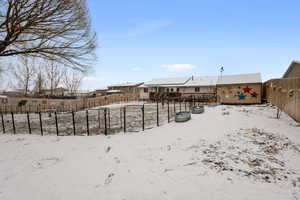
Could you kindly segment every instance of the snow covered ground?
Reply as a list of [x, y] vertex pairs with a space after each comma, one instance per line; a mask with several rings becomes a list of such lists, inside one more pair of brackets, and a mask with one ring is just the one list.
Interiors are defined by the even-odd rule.
[[110, 200], [180, 200], [184, 199], [195, 200], [203, 199], [224, 200], [232, 200], [251, 199], [255, 200], [278, 199], [300, 199], [300, 126], [283, 113], [281, 119], [276, 119], [276, 109], [266, 105], [259, 106], [227, 106], [207, 107], [204, 114], [192, 116], [192, 120], [186, 123], [172, 123], [143, 132], [120, 134], [108, 136], [103, 135], [87, 137], [79, 136], [57, 137], [53, 136], [21, 135], [0, 135], [0, 200], [6, 200], [97, 200], [101, 199]]

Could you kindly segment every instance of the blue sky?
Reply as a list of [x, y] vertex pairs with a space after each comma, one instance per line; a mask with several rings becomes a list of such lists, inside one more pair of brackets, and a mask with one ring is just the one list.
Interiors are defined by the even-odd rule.
[[224, 74], [261, 72], [264, 80], [281, 76], [292, 60], [300, 58], [300, 1], [262, 0], [241, 0], [237, 1], [225, 0], [88, 0], [93, 29], [97, 32], [98, 38], [97, 61], [84, 81], [83, 89], [90, 89], [99, 88], [108, 84], [126, 82], [147, 81], [153, 78], [186, 76], [193, 75], [219, 75], [219, 69], [222, 65], [225, 70]]

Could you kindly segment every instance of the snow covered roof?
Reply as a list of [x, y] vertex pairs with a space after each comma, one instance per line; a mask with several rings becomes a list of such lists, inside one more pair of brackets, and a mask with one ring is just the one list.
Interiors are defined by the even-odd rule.
[[143, 84], [143, 82], [135, 83], [131, 82], [127, 82], [127, 83], [114, 84], [107, 87], [131, 87], [138, 86]]
[[101, 87], [103, 88], [99, 88], [94, 91], [104, 91], [109, 89], [106, 87]]
[[139, 88], [146, 88], [148, 87], [144, 84], [143, 84], [139, 86], [137, 87]]
[[217, 76], [204, 76], [202, 77], [192, 77], [185, 85], [184, 83], [184, 87], [199, 86], [216, 86], [218, 78]]
[[260, 83], [262, 82], [261, 75], [260, 73], [250, 73], [252, 74], [247, 74], [229, 75], [224, 75], [218, 78], [217, 85], [233, 84], [256, 83]]
[[107, 93], [121, 93], [121, 91], [119, 90], [108, 90]]
[[183, 85], [190, 80], [190, 77], [181, 77], [177, 78], [166, 78], [154, 79], [150, 81], [145, 83], [146, 86], [163, 85]]

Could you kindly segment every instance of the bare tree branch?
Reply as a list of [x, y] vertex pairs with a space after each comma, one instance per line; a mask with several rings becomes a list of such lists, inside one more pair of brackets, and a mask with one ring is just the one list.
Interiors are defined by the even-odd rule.
[[41, 58], [54, 61], [82, 71], [86, 70], [90, 61], [94, 58], [94, 52], [96, 45], [96, 35], [91, 29], [90, 22], [85, 0], [0, 0], [0, 57], [9, 56], [28, 56]]
[[38, 67], [35, 69], [34, 82], [34, 88], [35, 94], [39, 94], [39, 95], [41, 94], [43, 89], [45, 89], [46, 85], [46, 75], [44, 69], [46, 68], [42, 66], [42, 63], [40, 63]]
[[63, 75], [62, 81], [65, 88], [69, 90], [70, 93], [76, 93], [76, 92], [79, 88], [81, 85], [83, 77], [83, 74], [80, 72], [73, 70], [66, 70]]
[[22, 90], [25, 96], [29, 93], [35, 73], [35, 60], [33, 59], [23, 58], [20, 60], [20, 64], [17, 65], [12, 72], [12, 74], [15, 79], [15, 87]]
[[46, 78], [47, 82], [47, 86], [50, 90], [51, 97], [54, 93], [52, 92], [54, 92], [53, 90], [58, 87], [58, 86], [61, 82], [61, 80], [64, 74], [65, 69], [64, 69], [57, 64], [52, 61], [45, 63]]

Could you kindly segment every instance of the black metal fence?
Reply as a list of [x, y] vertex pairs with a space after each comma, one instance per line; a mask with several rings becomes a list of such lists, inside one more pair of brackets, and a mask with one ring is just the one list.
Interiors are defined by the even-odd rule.
[[3, 134], [30, 134], [51, 135], [63, 136], [74, 135], [95, 135], [104, 134], [106, 135], [121, 132], [137, 132], [156, 127], [174, 121], [176, 112], [181, 111], [190, 111], [191, 106], [196, 104], [195, 102], [161, 101], [159, 102], [130, 105], [122, 105], [124, 106], [113, 105], [109, 107], [96, 107], [96, 108], [79, 111], [60, 112], [56, 111], [41, 112], [20, 114], [10, 113], [11, 114], [1, 113], [1, 125]]

